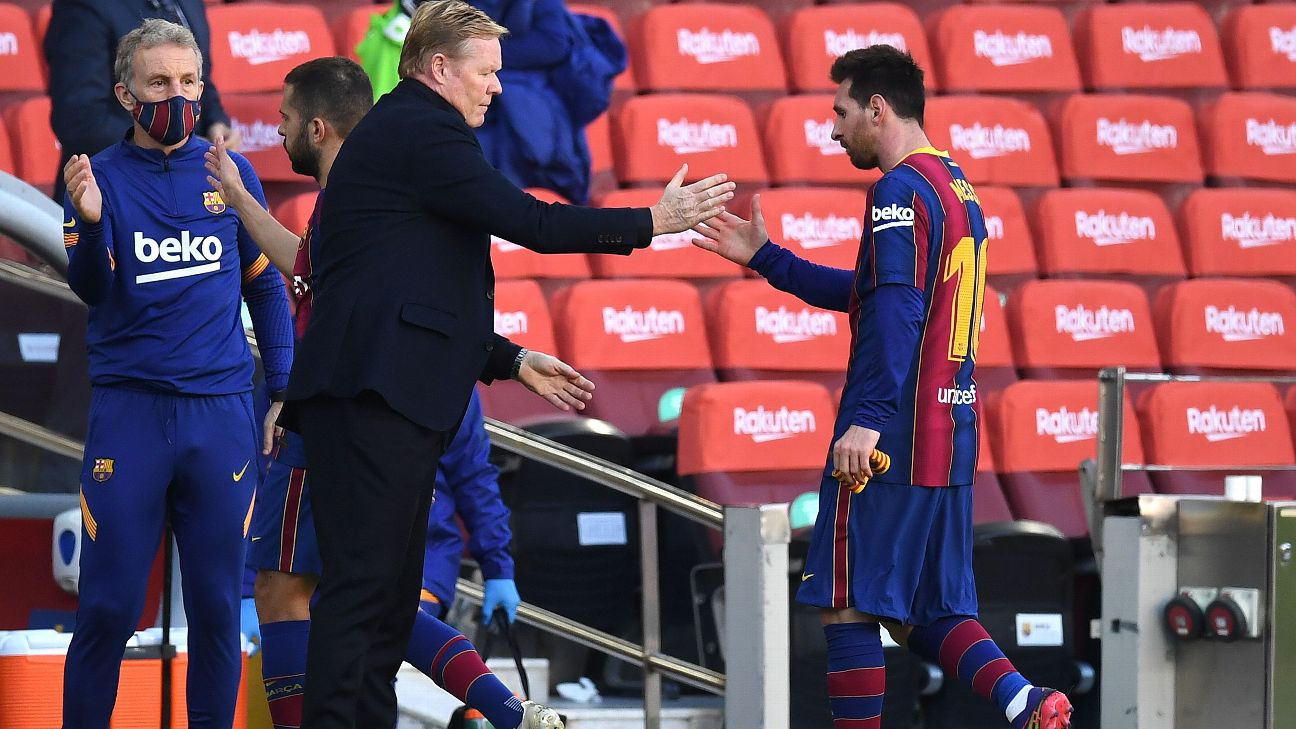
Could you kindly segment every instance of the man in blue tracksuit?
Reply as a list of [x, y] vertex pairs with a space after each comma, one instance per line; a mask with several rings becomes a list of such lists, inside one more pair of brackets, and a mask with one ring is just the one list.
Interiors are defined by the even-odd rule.
[[[91, 158], [75, 155], [63, 170], [68, 191], [64, 235], [69, 257], [68, 284], [90, 307], [87, 338], [93, 391], [81, 484], [83, 537], [79, 610], [65, 670], [63, 712], [64, 729], [107, 729], [113, 709], [123, 648], [141, 614], [148, 574], [167, 520], [177, 537], [189, 630], [188, 721], [196, 729], [228, 729], [232, 723], [240, 677], [239, 594], [244, 558], [243, 540], [258, 479], [258, 429], [251, 402], [253, 363], [240, 320], [240, 295], [247, 301], [258, 334], [267, 382], [274, 399], [281, 401], [292, 353], [291, 320], [283, 284], [238, 217], [207, 182], [203, 156], [209, 143], [192, 135], [201, 111], [201, 55], [189, 29], [166, 21], [152, 19], [120, 39], [115, 67], [116, 96], [135, 121], [126, 139]], [[236, 157], [241, 179], [261, 199], [261, 186], [246, 159]]]

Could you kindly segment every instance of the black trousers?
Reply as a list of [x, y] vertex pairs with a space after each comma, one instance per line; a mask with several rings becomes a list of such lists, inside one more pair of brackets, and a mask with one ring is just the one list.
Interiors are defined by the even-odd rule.
[[447, 441], [445, 433], [423, 428], [391, 409], [380, 396], [368, 391], [353, 398], [315, 398], [296, 405], [311, 482], [310, 495], [322, 565], [318, 600], [312, 609], [302, 729], [385, 729], [396, 725], [397, 709], [394, 680], [406, 650], [419, 602], [428, 519], [438, 463]]

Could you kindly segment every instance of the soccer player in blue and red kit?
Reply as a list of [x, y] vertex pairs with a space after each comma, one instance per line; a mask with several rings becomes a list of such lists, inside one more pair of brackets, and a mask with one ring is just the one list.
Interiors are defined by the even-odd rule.
[[[1070, 725], [1071, 705], [1063, 692], [1032, 686], [1010, 663], [979, 623], [972, 567], [972, 492], [978, 445], [973, 374], [984, 291], [986, 228], [978, 196], [951, 157], [932, 148], [923, 130], [924, 74], [909, 55], [886, 45], [852, 51], [836, 60], [830, 74], [836, 84], [834, 135], [857, 169], [881, 168], [885, 173], [869, 192], [868, 215], [854, 272], [815, 265], [768, 241], [757, 197], [750, 223], [727, 213], [694, 229], [705, 237], [696, 244], [756, 270], [774, 286], [818, 307], [850, 313], [852, 349], [831, 452], [823, 472], [819, 510], [797, 600], [821, 607], [828, 649], [828, 685], [835, 729], [879, 728], [885, 682], [879, 623], [897, 640], [998, 705], [1015, 729], [1063, 729]], [[888, 472], [874, 475], [868, 460], [875, 447], [893, 458]], [[859, 494], [839, 484], [832, 471], [866, 486]]]
[[[513, 582], [506, 509], [500, 500], [478, 400], [474, 393], [460, 428], [442, 458], [437, 475], [437, 505], [431, 512], [423, 597], [404, 657], [447, 691], [479, 711], [498, 729], [563, 729], [555, 711], [531, 702], [522, 702], [488, 669], [468, 639], [437, 618], [453, 596], [454, 576], [445, 571], [448, 556], [456, 566], [463, 547], [453, 523], [455, 498], [472, 535], [472, 551], [481, 559], [486, 581], [485, 611], [489, 615], [498, 604], [512, 617], [519, 599]], [[277, 729], [301, 728], [311, 604], [322, 568], [310, 506], [310, 484], [300, 435], [280, 429], [280, 441], [253, 515], [248, 563], [257, 569], [255, 595], [263, 652], [263, 672], [272, 721]], [[361, 67], [347, 58], [331, 57], [304, 62], [286, 75], [279, 130], [294, 171], [315, 178], [325, 189], [332, 164], [344, 140], [372, 104], [371, 83]], [[245, 218], [252, 235], [278, 269], [292, 274], [298, 333], [303, 332], [311, 313], [317, 256], [320, 201], [326, 193], [322, 188], [306, 229], [300, 237], [284, 228], [244, 190], [231, 157], [220, 142], [206, 154], [210, 181]], [[356, 529], [374, 528], [357, 522]]]
[[[257, 481], [257, 430], [251, 397], [254, 364], [240, 319], [240, 295], [247, 301], [259, 339], [268, 387], [278, 401], [287, 382], [292, 350], [291, 318], [281, 280], [252, 240], [240, 218], [206, 182], [203, 155], [209, 143], [192, 135], [200, 112], [202, 54], [188, 28], [161, 20], [150, 20], [121, 39], [115, 63], [116, 96], [135, 121], [125, 140], [90, 158], [77, 154], [65, 166], [69, 285], [90, 306], [87, 337], [93, 393], [81, 480], [82, 537], [80, 600], [64, 675], [63, 728], [107, 729], [113, 711], [123, 650], [143, 609], [147, 576], [167, 520], [178, 542], [188, 629], [187, 722], [196, 729], [228, 729], [232, 723], [240, 678], [239, 595], [244, 563], [244, 541]], [[260, 183], [244, 157], [234, 157], [238, 176], [263, 206]], [[278, 415], [277, 403], [266, 422]]]

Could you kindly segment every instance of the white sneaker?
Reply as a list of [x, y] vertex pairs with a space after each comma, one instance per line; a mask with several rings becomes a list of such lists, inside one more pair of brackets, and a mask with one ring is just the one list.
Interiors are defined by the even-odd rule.
[[557, 711], [539, 704], [526, 700], [523, 704], [524, 712], [522, 722], [517, 729], [566, 729]]

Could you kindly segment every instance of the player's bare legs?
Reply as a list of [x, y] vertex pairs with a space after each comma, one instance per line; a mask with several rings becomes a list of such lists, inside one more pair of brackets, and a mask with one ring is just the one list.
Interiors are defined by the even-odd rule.
[[300, 727], [305, 683], [304, 671], [306, 646], [309, 635], [310, 602], [318, 584], [318, 576], [311, 574], [301, 574], [262, 569], [257, 572], [254, 595], [260, 625], [262, 644], [262, 673], [272, 721], [276, 728]]
[[318, 577], [312, 575], [288, 573], [271, 570], [262, 570], [257, 573], [254, 589], [254, 595], [258, 616], [263, 624], [285, 621], [310, 620], [309, 606], [311, 598], [318, 584]]

